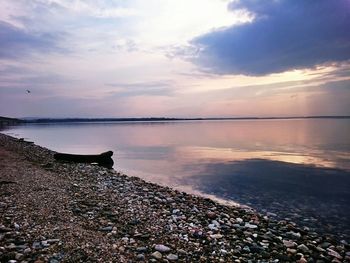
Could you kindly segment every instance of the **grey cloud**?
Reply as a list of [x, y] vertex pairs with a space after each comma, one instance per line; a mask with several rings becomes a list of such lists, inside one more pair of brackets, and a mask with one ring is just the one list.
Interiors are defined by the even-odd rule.
[[46, 32], [35, 32], [19, 28], [12, 25], [6, 22], [0, 21], [0, 59], [15, 59], [27, 56], [33, 54], [47, 53], [58, 52], [67, 52], [67, 50], [59, 46], [59, 42], [63, 35], [62, 33]]
[[229, 9], [246, 9], [255, 14], [255, 20], [250, 23], [226, 28], [207, 33], [192, 40], [192, 44], [200, 50], [198, 55], [192, 60], [204, 69], [220, 74], [230, 74], [263, 75], [295, 69], [306, 68], [311, 68], [322, 64], [343, 62], [350, 60], [350, 2], [346, 0], [331, 1], [327, 0], [291, 0], [269, 1], [243, 0], [239, 2], [235, 1], [229, 5]]

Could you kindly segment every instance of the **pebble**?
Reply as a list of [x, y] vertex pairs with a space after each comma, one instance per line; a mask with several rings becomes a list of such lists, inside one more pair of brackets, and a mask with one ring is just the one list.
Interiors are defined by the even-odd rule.
[[206, 214], [209, 219], [215, 219], [216, 217], [216, 213], [211, 211], [208, 211], [207, 214]]
[[157, 251], [153, 253], [152, 252], [152, 257], [154, 257], [154, 258], [159, 260], [160, 259], [162, 258], [162, 254], [158, 251]]
[[137, 260], [140, 261], [145, 260], [145, 255], [143, 254], [138, 254], [136, 257]]
[[306, 253], [310, 252], [309, 251], [309, 249], [306, 245], [302, 244], [297, 247], [297, 248], [303, 252]]
[[105, 232], [109, 232], [113, 230], [113, 227], [111, 226], [106, 226], [108, 227], [103, 227], [98, 230]]
[[288, 240], [283, 240], [284, 247], [285, 246], [288, 248], [292, 248], [296, 246], [297, 244], [295, 242]]
[[342, 259], [342, 256], [337, 252], [329, 248], [327, 249], [328, 255], [329, 255], [338, 259]]
[[245, 227], [251, 229], [255, 229], [259, 226], [253, 224], [247, 223], [246, 222]]
[[156, 245], [155, 246], [155, 250], [156, 250], [160, 252], [165, 253], [171, 251], [171, 247], [170, 249], [169, 247], [162, 244], [158, 244]]
[[137, 247], [136, 250], [138, 252], [146, 252], [147, 251], [147, 247]]
[[213, 239], [220, 239], [224, 236], [220, 234], [214, 234], [209, 236]]
[[174, 254], [169, 254], [169, 256], [168, 254], [166, 258], [170, 261], [177, 261], [178, 260], [178, 256]]
[[243, 219], [241, 218], [236, 218], [236, 222], [238, 223], [242, 223], [243, 221]]
[[302, 257], [296, 262], [299, 263], [307, 263], [308, 261], [303, 257]]

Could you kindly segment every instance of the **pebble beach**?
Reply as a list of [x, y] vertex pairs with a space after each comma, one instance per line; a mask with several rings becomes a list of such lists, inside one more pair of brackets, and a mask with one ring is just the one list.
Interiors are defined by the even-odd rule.
[[[53, 159], [54, 152], [29, 142], [11, 137], [0, 133], [0, 262], [8, 263], [77, 262], [298, 262], [350, 262], [350, 245], [348, 240], [337, 240], [330, 236], [319, 234], [289, 221], [280, 221], [258, 213], [252, 209], [245, 207], [224, 205], [209, 199], [189, 194], [148, 182], [136, 177], [130, 177], [112, 169], [108, 169], [91, 164], [81, 164], [58, 162]], [[114, 165], [118, 170], [118, 162]]]

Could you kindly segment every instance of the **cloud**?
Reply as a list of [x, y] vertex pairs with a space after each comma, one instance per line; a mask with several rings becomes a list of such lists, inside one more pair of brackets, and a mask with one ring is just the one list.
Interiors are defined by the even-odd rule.
[[171, 81], [151, 81], [149, 82], [126, 83], [107, 83], [104, 85], [116, 88], [116, 90], [110, 92], [109, 95], [113, 97], [123, 97], [146, 96], [170, 96], [173, 94], [172, 85]]
[[84, 14], [88, 16], [100, 18], [117, 18], [133, 16], [138, 15], [138, 13], [135, 9], [122, 6], [122, 2], [117, 1], [99, 0], [101, 1], [80, 0], [76, 0], [72, 2], [71, 0], [36, 0], [40, 3], [50, 6], [51, 5], [55, 5], [70, 11], [76, 13]]
[[20, 28], [14, 26], [6, 22], [0, 21], [0, 59], [15, 59], [20, 58], [27, 55], [36, 54], [56, 52], [62, 52], [66, 50], [58, 46], [58, 43], [63, 34], [58, 33], [40, 32], [42, 33], [33, 32]]
[[247, 0], [239, 2], [235, 1], [229, 4], [229, 10], [246, 9], [254, 15], [254, 20], [250, 23], [232, 26], [210, 32], [194, 39], [190, 42], [201, 51], [192, 60], [206, 70], [220, 74], [263, 75], [297, 69], [310, 68], [329, 63], [339, 63], [350, 59], [350, 2], [346, 0], [331, 1], [327, 0], [312, 1], [296, 0], [264, 1]]

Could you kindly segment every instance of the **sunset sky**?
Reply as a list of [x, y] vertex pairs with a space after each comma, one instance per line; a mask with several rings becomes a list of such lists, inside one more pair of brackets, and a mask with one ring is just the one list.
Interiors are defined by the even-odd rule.
[[0, 0], [0, 115], [13, 117], [221, 117], [266, 116], [343, 115], [350, 115], [350, 0], [272, 0], [268, 1], [248, 0], [234, 1], [214, 0]]

